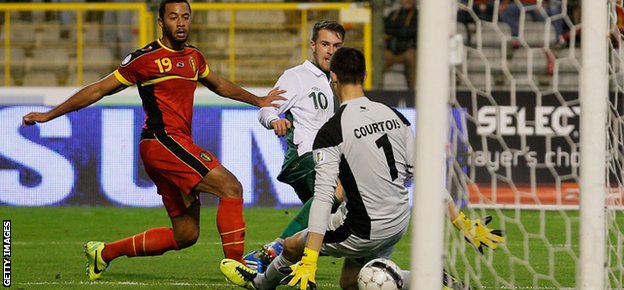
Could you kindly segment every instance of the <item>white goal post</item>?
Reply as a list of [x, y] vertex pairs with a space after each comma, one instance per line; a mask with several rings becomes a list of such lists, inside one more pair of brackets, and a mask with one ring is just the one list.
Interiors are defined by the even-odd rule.
[[581, 40], [582, 58], [580, 97], [582, 115], [580, 125], [581, 158], [580, 185], [580, 256], [578, 264], [577, 283], [577, 289], [605, 289], [605, 238], [607, 234], [605, 226], [606, 172], [606, 138], [608, 90], [607, 52], [608, 46], [607, 0], [582, 0], [582, 36]]
[[[443, 182], [444, 178], [445, 148], [448, 138], [444, 133], [448, 126], [448, 105], [450, 81], [449, 66], [443, 64], [449, 64], [449, 39], [451, 28], [452, 0], [422, 0], [420, 4], [418, 31], [418, 60], [416, 97], [416, 126], [414, 190], [412, 213], [413, 228], [411, 233], [413, 240], [411, 249], [412, 289], [440, 289], [443, 263], [442, 255], [444, 244], [443, 240], [444, 216], [443, 194], [445, 190]], [[428, 169], [424, 169], [428, 165], [433, 165]], [[431, 277], [440, 277], [440, 279], [431, 279]]]

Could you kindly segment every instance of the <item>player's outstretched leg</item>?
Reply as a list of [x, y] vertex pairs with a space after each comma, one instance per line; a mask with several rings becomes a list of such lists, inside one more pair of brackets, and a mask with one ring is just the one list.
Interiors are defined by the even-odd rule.
[[310, 208], [313, 199], [309, 199], [302, 207], [296, 216], [290, 222], [279, 237], [273, 241], [264, 245], [261, 250], [255, 250], [244, 256], [243, 260], [247, 266], [256, 270], [260, 273], [264, 273], [273, 259], [281, 254], [282, 247], [284, 239], [290, 237], [303, 229], [307, 228]]
[[266, 244], [262, 246], [261, 250], [255, 250], [251, 252], [244, 256], [244, 261], [247, 267], [254, 269], [259, 273], [264, 273], [271, 261], [281, 254], [283, 247], [283, 238], [278, 238], [271, 242]]
[[235, 260], [226, 258], [221, 261], [220, 265], [220, 269], [223, 275], [232, 283], [242, 287], [248, 289], [256, 290], [252, 280], [257, 276], [257, 271], [248, 267], [241, 263]]
[[84, 246], [84, 251], [87, 258], [86, 274], [91, 281], [99, 279], [101, 275], [106, 269], [109, 265], [103, 259], [101, 254], [105, 247], [104, 242], [93, 241], [89, 241]]
[[306, 202], [304, 204], [300, 210], [297, 214], [286, 227], [281, 234], [280, 238], [284, 239], [291, 236], [304, 229], [308, 227], [308, 222], [310, 209], [313, 199], [313, 197]]
[[123, 256], [133, 257], [138, 256], [153, 256], [160, 255], [170, 250], [178, 250], [179, 248], [175, 239], [171, 228], [152, 228], [130, 237], [117, 241], [109, 243], [91, 241], [85, 244], [85, 254], [87, 258], [87, 275], [91, 281], [98, 279], [111, 261], [118, 257]]
[[243, 257], [244, 262], [246, 266], [257, 271], [262, 274], [265, 270], [262, 254], [262, 250], [254, 250]]

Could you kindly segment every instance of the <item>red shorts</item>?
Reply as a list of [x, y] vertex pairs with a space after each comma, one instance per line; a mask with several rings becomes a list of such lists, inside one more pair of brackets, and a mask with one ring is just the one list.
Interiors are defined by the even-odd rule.
[[159, 133], [142, 133], [142, 139], [139, 145], [140, 154], [146, 171], [157, 187], [158, 192], [162, 197], [163, 203], [170, 217], [174, 217], [181, 214], [195, 201], [199, 202], [199, 192], [192, 190], [210, 171], [221, 164], [213, 154], [193, 143], [192, 139], [185, 136], [171, 135], [161, 132]]

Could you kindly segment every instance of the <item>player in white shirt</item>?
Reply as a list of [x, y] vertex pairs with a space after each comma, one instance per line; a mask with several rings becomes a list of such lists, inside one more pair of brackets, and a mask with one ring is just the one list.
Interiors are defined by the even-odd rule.
[[[312, 203], [308, 228], [285, 240], [283, 253], [274, 259], [263, 275], [234, 260], [224, 259], [220, 266], [222, 272], [232, 283], [248, 289], [273, 289], [281, 282], [290, 286], [299, 285], [300, 289], [316, 289], [315, 278], [319, 253], [345, 258], [340, 279], [341, 289], [357, 289], [357, 278], [362, 265], [375, 258], [389, 258], [396, 244], [407, 230], [410, 214], [408, 192], [404, 184], [412, 175], [414, 140], [409, 121], [397, 111], [383, 104], [371, 101], [364, 96], [363, 84], [366, 73], [364, 55], [359, 50], [344, 46], [334, 54], [330, 63], [332, 84], [341, 102], [340, 108], [318, 132], [313, 145], [313, 153], [316, 169], [315, 197]], [[480, 249], [482, 245], [496, 249], [496, 242], [503, 242], [502, 233], [488, 228], [478, 220], [471, 220], [458, 210], [447, 193], [449, 216], [455, 225], [462, 230], [471, 243]], [[338, 178], [344, 189], [344, 201], [338, 211], [332, 215], [331, 209]], [[403, 289], [409, 289], [409, 271], [403, 271]], [[293, 271], [288, 275], [282, 273], [287, 266]]]
[[[260, 123], [268, 129], [273, 129], [276, 135], [286, 137], [288, 146], [281, 172], [277, 179], [293, 186], [300, 199], [305, 202], [313, 196], [314, 188], [309, 186], [313, 184], [314, 176], [313, 171], [314, 164], [311, 157], [312, 145], [317, 132], [321, 127], [334, 113], [337, 106], [334, 95], [329, 83], [329, 61], [334, 52], [343, 45], [345, 31], [341, 24], [334, 21], [322, 20], [314, 24], [310, 45], [313, 57], [312, 61], [307, 60], [302, 64], [289, 69], [284, 72], [274, 86], [286, 91], [283, 95], [286, 100], [275, 102], [280, 106], [259, 110], [258, 116]], [[301, 164], [308, 168], [300, 170]], [[285, 114], [285, 118], [280, 118], [281, 114]]]
[[[314, 162], [312, 158], [312, 144], [317, 132], [326, 121], [333, 115], [337, 107], [334, 95], [329, 80], [329, 61], [334, 52], [343, 45], [345, 31], [342, 25], [334, 21], [322, 20], [314, 24], [310, 45], [312, 53], [312, 60], [286, 70], [276, 83], [275, 87], [287, 91], [282, 95], [287, 99], [275, 103], [280, 105], [269, 109], [260, 109], [257, 117], [263, 126], [274, 131], [277, 136], [286, 138], [288, 148], [284, 158], [282, 169], [278, 177], [279, 181], [289, 184], [295, 191], [303, 205], [300, 211], [275, 241], [264, 246], [262, 250], [249, 253], [244, 258], [247, 265], [263, 272], [272, 259], [281, 253], [283, 239], [287, 238], [307, 227], [311, 198], [314, 194], [314, 183], [315, 179]], [[280, 115], [286, 116], [281, 119]]]

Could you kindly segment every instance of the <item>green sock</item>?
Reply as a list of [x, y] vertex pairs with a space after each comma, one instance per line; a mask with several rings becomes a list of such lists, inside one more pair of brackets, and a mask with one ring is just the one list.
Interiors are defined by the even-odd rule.
[[312, 202], [313, 198], [310, 198], [302, 207], [298, 213], [293, 220], [289, 223], [280, 236], [280, 238], [287, 238], [304, 229], [307, 228], [310, 209]]

